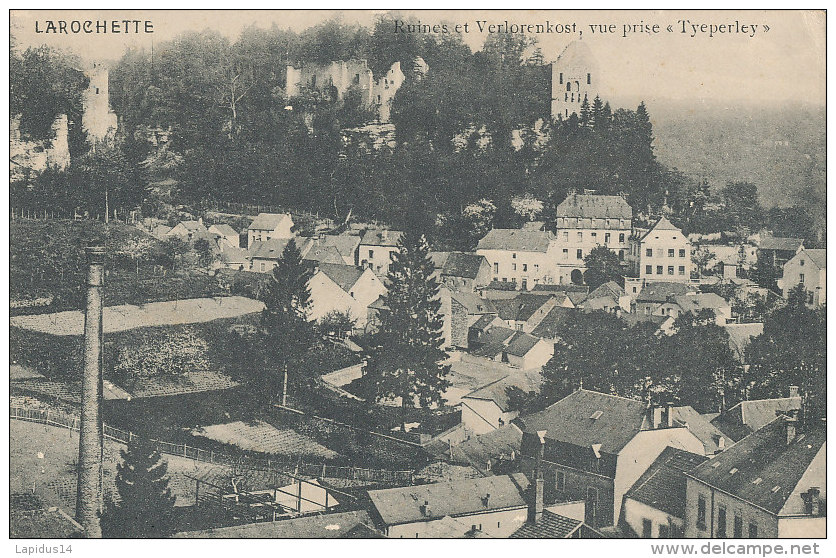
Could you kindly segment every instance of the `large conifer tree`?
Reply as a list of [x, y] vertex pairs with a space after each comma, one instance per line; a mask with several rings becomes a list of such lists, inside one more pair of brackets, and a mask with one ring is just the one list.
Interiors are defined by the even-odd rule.
[[311, 271], [304, 263], [295, 241], [291, 239], [286, 245], [262, 297], [265, 307], [262, 316], [262, 330], [268, 356], [271, 361], [279, 365], [279, 374], [274, 374], [268, 381], [267, 387], [272, 390], [271, 396], [278, 393], [278, 384], [284, 371], [292, 368], [299, 363], [314, 342], [314, 329], [308, 318], [311, 302], [311, 295], [308, 283], [312, 275]]
[[102, 523], [103, 533], [106, 537], [123, 538], [159, 538], [172, 534], [176, 528], [173, 515], [175, 499], [168, 486], [167, 465], [152, 441], [136, 437], [129, 444], [127, 450], [122, 450], [123, 463], [117, 465], [117, 473], [115, 481], [120, 501], [111, 505], [103, 517]]
[[[377, 399], [401, 397], [404, 410], [416, 401], [422, 408], [443, 402], [443, 393], [450, 384], [446, 377], [450, 367], [440, 364], [448, 355], [441, 349], [443, 342], [442, 331], [443, 323], [440, 311], [439, 284], [433, 276], [434, 267], [428, 254], [429, 247], [425, 236], [415, 228], [409, 228], [400, 239], [398, 252], [394, 254], [388, 277], [388, 293], [384, 299], [389, 311], [382, 316], [382, 322], [369, 363], [368, 372], [375, 386]], [[400, 426], [404, 427], [405, 411]]]

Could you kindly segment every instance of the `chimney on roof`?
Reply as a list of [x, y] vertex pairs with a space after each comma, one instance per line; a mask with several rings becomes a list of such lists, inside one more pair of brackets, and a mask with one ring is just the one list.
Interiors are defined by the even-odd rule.
[[385, 241], [388, 240], [388, 230], [384, 229], [385, 230], [382, 230], [380, 234], [381, 240]]
[[535, 465], [535, 475], [534, 492], [533, 497], [529, 503], [528, 514], [528, 521], [531, 523], [536, 523], [542, 518], [544, 507], [544, 482], [542, 468], [542, 463], [544, 454], [545, 436], [547, 431], [537, 431], [538, 441], [539, 445], [537, 449]]
[[802, 493], [801, 495], [805, 505], [805, 513], [814, 516], [819, 516], [821, 512], [821, 504], [820, 491], [819, 487], [810, 487], [807, 492]]
[[490, 501], [490, 493], [488, 493], [482, 498], [482, 502], [485, 508], [489, 507]]
[[789, 397], [793, 398], [799, 396], [799, 387], [794, 385], [790, 385], [792, 386], [789, 386]]
[[423, 516], [426, 517], [430, 517], [431, 515], [431, 508], [429, 503], [426, 499], [425, 502], [420, 506], [420, 510]]
[[648, 411], [649, 415], [650, 425], [651, 429], [657, 429], [662, 427], [662, 414], [663, 410], [662, 406], [654, 403], [650, 403]]
[[673, 410], [674, 406], [672, 402], [666, 402], [664, 406], [663, 413], [663, 422], [664, 426], [669, 427], [674, 427]]
[[200, 217], [198, 219], [198, 224], [201, 226], [203, 226], [204, 222], [203, 224], [203, 219], [204, 218]]
[[794, 412], [791, 414], [789, 414], [784, 417], [784, 422], [786, 438], [786, 444], [788, 445], [794, 441], [796, 437], [797, 431], [797, 422], [798, 420], [796, 415]]

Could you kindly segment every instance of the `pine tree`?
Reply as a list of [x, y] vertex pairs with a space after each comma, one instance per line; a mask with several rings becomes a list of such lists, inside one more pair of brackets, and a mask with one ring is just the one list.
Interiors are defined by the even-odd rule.
[[270, 397], [278, 393], [278, 382], [282, 375], [299, 363], [312, 345], [315, 338], [313, 326], [307, 319], [311, 304], [311, 295], [308, 283], [312, 275], [311, 271], [304, 263], [294, 240], [291, 239], [284, 248], [282, 255], [262, 296], [265, 308], [262, 314], [262, 332], [269, 356], [273, 362], [279, 363], [281, 374], [268, 379], [274, 380], [266, 386], [272, 391]]
[[590, 106], [589, 102], [587, 97], [585, 96], [581, 104], [580, 113], [580, 125], [584, 127], [589, 126], [592, 118]]
[[596, 95], [593, 101], [591, 111], [592, 126], [597, 131], [605, 128], [604, 119], [604, 106], [600, 96]]
[[405, 410], [417, 400], [420, 406], [425, 408], [443, 402], [443, 393], [451, 383], [446, 378], [450, 367], [439, 364], [448, 356], [441, 348], [443, 343], [442, 331], [443, 323], [440, 311], [439, 284], [433, 276], [434, 266], [428, 254], [429, 246], [424, 235], [411, 226], [399, 241], [399, 251], [394, 254], [388, 277], [388, 294], [383, 298], [389, 310], [382, 317], [382, 322], [369, 362], [368, 373], [375, 386], [377, 399], [402, 397], [402, 431], [405, 423]]
[[116, 538], [156, 538], [168, 536], [176, 530], [173, 520], [175, 498], [168, 485], [167, 464], [152, 441], [136, 437], [129, 444], [127, 450], [121, 452], [123, 463], [117, 465], [116, 485], [120, 499], [119, 502], [111, 504], [101, 520], [104, 536]]

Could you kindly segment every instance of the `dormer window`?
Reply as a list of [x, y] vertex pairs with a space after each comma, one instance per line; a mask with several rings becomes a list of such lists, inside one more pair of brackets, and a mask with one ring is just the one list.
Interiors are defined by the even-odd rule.
[[603, 412], [599, 410], [596, 410], [590, 417], [590, 419], [595, 420], [599, 419], [602, 416]]

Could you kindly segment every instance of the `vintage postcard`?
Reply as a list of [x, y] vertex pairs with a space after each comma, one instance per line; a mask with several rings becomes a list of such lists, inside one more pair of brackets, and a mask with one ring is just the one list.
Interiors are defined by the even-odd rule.
[[12, 10], [10, 14], [9, 366], [9, 530], [17, 553], [67, 553], [71, 538], [152, 539], [512, 538], [585, 539], [567, 545], [613, 545], [608, 539], [694, 539], [687, 544], [618, 540], [647, 554], [816, 554], [826, 533], [826, 15], [823, 11], [496, 11]]

